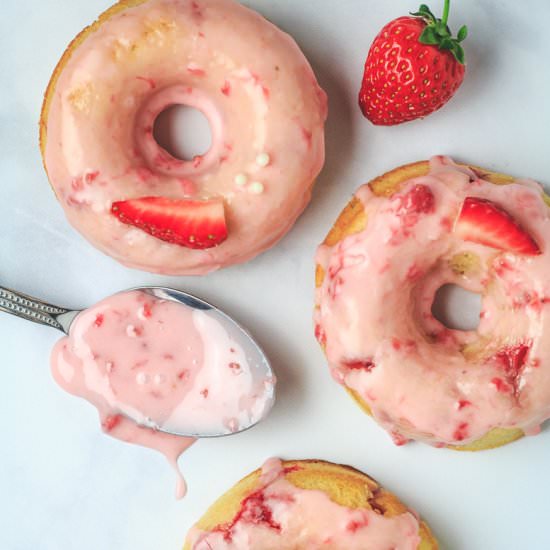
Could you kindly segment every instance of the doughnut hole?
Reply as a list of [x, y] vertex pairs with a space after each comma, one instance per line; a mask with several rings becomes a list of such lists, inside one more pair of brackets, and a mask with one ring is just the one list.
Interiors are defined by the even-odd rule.
[[476, 330], [479, 324], [481, 308], [481, 295], [477, 293], [469, 291], [455, 284], [446, 284], [437, 289], [431, 311], [434, 317], [446, 327], [452, 329], [464, 331]]
[[175, 158], [184, 161], [190, 161], [197, 157], [203, 156], [210, 150], [212, 143], [212, 131], [207, 117], [199, 110], [191, 106], [178, 104], [169, 106], [159, 114], [154, 123], [153, 135], [158, 145]]

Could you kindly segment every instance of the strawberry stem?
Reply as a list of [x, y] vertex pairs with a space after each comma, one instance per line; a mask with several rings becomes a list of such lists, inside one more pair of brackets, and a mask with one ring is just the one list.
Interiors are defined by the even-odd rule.
[[443, 25], [447, 25], [450, 7], [450, 0], [444, 0], [444, 4], [443, 13], [441, 21], [442, 21]]

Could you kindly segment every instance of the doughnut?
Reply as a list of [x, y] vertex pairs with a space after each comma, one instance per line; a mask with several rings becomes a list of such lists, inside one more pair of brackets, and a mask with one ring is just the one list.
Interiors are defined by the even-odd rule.
[[277, 550], [291, 548], [338, 550], [364, 550], [386, 548], [437, 550], [438, 544], [425, 522], [421, 520], [395, 496], [365, 474], [350, 467], [317, 460], [282, 461], [274, 458], [268, 460], [261, 469], [253, 472], [239, 482], [213, 504], [188, 534], [184, 550], [230, 550]]
[[[328, 101], [305, 57], [293, 39], [253, 11], [232, 0], [120, 0], [73, 40], [55, 69], [45, 95], [40, 122], [40, 146], [48, 178], [69, 222], [97, 248], [129, 267], [165, 274], [202, 274], [250, 259], [276, 243], [289, 229], [310, 200], [312, 186], [324, 162], [324, 126]], [[158, 144], [152, 133], [157, 115], [176, 103], [199, 109], [209, 121], [212, 138], [210, 150], [187, 161], [175, 158]]]
[[[316, 259], [315, 334], [326, 355], [332, 376], [400, 445], [412, 439], [460, 450], [478, 450], [496, 447], [539, 432], [541, 423], [550, 417], [550, 201], [539, 184], [529, 179], [518, 179], [472, 166], [455, 164], [450, 158], [441, 156], [398, 168], [359, 188], [318, 249]], [[445, 284], [454, 284], [481, 295], [481, 308], [478, 328], [464, 331], [448, 328], [432, 315], [435, 292]]]

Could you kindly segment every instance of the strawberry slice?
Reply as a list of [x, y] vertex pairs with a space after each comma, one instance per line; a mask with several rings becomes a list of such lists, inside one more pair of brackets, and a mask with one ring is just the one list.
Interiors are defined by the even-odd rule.
[[493, 248], [529, 255], [537, 255], [541, 253], [540, 248], [530, 235], [510, 214], [494, 203], [488, 200], [476, 197], [466, 197], [459, 215], [455, 224], [454, 231], [458, 236], [464, 240], [482, 244]]
[[122, 223], [134, 226], [161, 240], [189, 248], [198, 249], [204, 249], [216, 246], [223, 242], [227, 237], [227, 230], [224, 212], [224, 203], [220, 200], [198, 201], [149, 196], [112, 203], [111, 213], [119, 219]]

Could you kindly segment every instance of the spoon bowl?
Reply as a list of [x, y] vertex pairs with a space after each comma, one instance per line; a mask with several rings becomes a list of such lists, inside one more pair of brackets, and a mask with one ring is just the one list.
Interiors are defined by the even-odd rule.
[[197, 297], [176, 289], [155, 286], [139, 287], [130, 290], [141, 291], [161, 300], [166, 300], [182, 304], [193, 309], [205, 312], [224, 327], [230, 339], [240, 344], [246, 357], [252, 380], [252, 386], [257, 387], [263, 387], [266, 381], [269, 387], [268, 391], [269, 395], [259, 419], [248, 424], [241, 424], [238, 430], [223, 433], [210, 431], [204, 426], [201, 430], [188, 428], [184, 434], [175, 426], [164, 424], [160, 425], [154, 422], [149, 426], [157, 430], [179, 435], [201, 438], [208, 437], [219, 437], [233, 433], [239, 433], [249, 429], [267, 416], [273, 406], [275, 399], [275, 378], [269, 360], [259, 345], [248, 332], [242, 326], [220, 309]]

